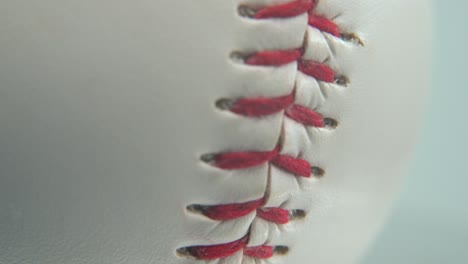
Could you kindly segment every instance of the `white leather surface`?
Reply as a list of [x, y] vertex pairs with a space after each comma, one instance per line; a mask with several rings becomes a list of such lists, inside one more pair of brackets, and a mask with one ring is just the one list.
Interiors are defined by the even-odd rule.
[[[229, 60], [230, 52], [294, 48], [301, 45], [306, 27], [306, 15], [282, 21], [254, 21], [237, 17], [237, 3], [277, 3], [285, 0], [218, 1], [170, 0], [147, 1], [99, 0], [2, 0], [0, 7], [0, 263], [144, 263], [179, 264], [193, 262], [176, 256], [176, 248], [190, 245], [222, 243], [240, 239], [254, 220], [252, 244], [272, 243], [290, 245], [290, 254], [272, 261], [294, 264], [305, 263], [327, 264], [355, 262], [371, 240], [386, 215], [413, 142], [428, 81], [430, 29], [430, 8], [427, 0], [322, 0], [317, 11], [334, 19], [344, 32], [356, 32], [366, 44], [363, 48], [328, 37], [333, 54], [324, 44], [327, 37], [308, 29], [319, 52], [305, 51], [313, 59], [330, 58], [330, 64], [336, 72], [348, 76], [352, 83], [346, 88], [323, 85], [326, 96], [321, 95], [316, 81], [299, 74], [297, 103], [312, 107], [340, 122], [337, 130], [305, 129], [291, 121], [286, 121], [285, 153], [302, 155], [328, 172], [321, 180], [293, 179], [279, 170], [272, 170], [272, 194], [267, 204], [308, 209], [307, 219], [279, 227], [261, 221], [252, 214], [238, 220], [219, 223], [185, 212], [185, 206], [193, 203], [214, 204], [249, 201], [262, 196], [266, 186], [267, 166], [232, 172], [215, 169], [199, 162], [200, 154], [233, 150], [272, 150], [276, 144], [282, 120], [281, 114], [260, 120], [247, 119], [215, 109], [214, 102], [223, 97], [278, 96], [291, 92], [297, 74], [295, 63], [279, 68], [246, 67]], [[239, 263], [242, 256], [238, 255], [223, 263]]]

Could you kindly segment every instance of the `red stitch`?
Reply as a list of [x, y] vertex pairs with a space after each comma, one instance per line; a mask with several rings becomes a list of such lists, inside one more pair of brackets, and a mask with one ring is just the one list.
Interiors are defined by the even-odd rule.
[[238, 203], [221, 205], [209, 206], [203, 208], [202, 213], [209, 218], [215, 220], [222, 221], [234, 219], [245, 216], [254, 211], [265, 203], [264, 198], [262, 198], [257, 200], [244, 203]]
[[209, 260], [223, 258], [228, 257], [245, 248], [247, 244], [248, 240], [248, 236], [247, 236], [239, 240], [224, 244], [213, 245], [205, 246], [194, 246], [185, 248], [190, 255], [198, 259], [203, 260]]
[[274, 252], [274, 247], [270, 246], [262, 245], [263, 246], [249, 247], [245, 248], [243, 253], [245, 256], [249, 256], [254, 258], [263, 259], [271, 258], [273, 256]]
[[337, 37], [340, 37], [340, 32], [338, 26], [333, 22], [321, 16], [315, 15], [310, 14], [309, 16], [308, 23], [309, 25], [318, 29], [321, 31], [326, 32]]
[[[306, 126], [323, 127], [323, 119], [321, 115], [303, 106], [294, 105], [294, 92], [288, 95], [272, 98], [245, 98], [238, 100], [227, 108], [234, 113], [249, 117], [258, 117], [275, 114], [285, 109], [285, 116]], [[229, 170], [243, 169], [260, 165], [268, 162], [288, 172], [301, 177], [310, 177], [312, 172], [310, 164], [305, 160], [279, 154], [279, 147], [271, 151], [231, 152], [218, 154], [207, 157], [207, 161], [219, 168]], [[286, 50], [277, 50], [261, 51], [245, 58], [245, 64], [253, 66], [281, 66], [298, 61], [298, 70], [318, 80], [331, 83], [335, 82], [335, 72], [325, 64], [301, 59], [305, 48], [301, 48]], [[279, 224], [285, 224], [289, 222], [289, 211], [281, 208], [261, 208], [265, 202], [265, 197], [258, 200], [242, 203], [208, 206], [200, 206], [200, 212], [209, 218], [221, 221], [230, 220], [244, 216], [256, 210], [257, 216], [267, 221]], [[288, 3], [261, 8], [253, 15], [253, 19], [287, 18], [309, 13], [308, 21], [309, 25], [334, 36], [340, 37], [339, 28], [333, 21], [311, 13], [316, 6], [318, 0], [296, 0]], [[243, 249], [243, 255], [259, 259], [271, 258], [275, 251], [274, 247], [265, 245], [254, 247], [247, 247], [249, 233], [243, 239], [224, 244], [204, 246], [194, 246], [181, 249], [197, 259], [204, 260], [210, 260], [228, 257]]]
[[[288, 18], [296, 16], [307, 12], [315, 9], [316, 5], [316, 1], [312, 0], [297, 0], [292, 2], [263, 8], [259, 10], [255, 13], [254, 18], [258, 19], [277, 18]], [[319, 15], [309, 14], [308, 23], [311, 26], [335, 36], [340, 38], [340, 34], [338, 26], [334, 22]]]
[[306, 126], [321, 127], [323, 127], [323, 119], [321, 115], [313, 111], [306, 107], [299, 105], [293, 105], [286, 110], [285, 113], [286, 116]]
[[302, 177], [310, 177], [311, 175], [311, 167], [309, 163], [305, 160], [288, 156], [282, 155], [277, 155], [271, 162], [278, 167], [286, 171]]
[[311, 173], [311, 168], [309, 163], [305, 160], [282, 155], [278, 155], [278, 148], [268, 152], [232, 152], [216, 154], [214, 160], [214, 166], [224, 169], [230, 170], [247, 168], [257, 166], [265, 163], [271, 161], [271, 163], [282, 169], [298, 176], [306, 177], [310, 177]]
[[315, 0], [297, 0], [292, 2], [263, 8], [257, 11], [254, 18], [258, 19], [275, 18], [284, 18], [293, 17], [307, 12], [315, 7]]
[[257, 216], [267, 221], [279, 224], [284, 224], [288, 223], [289, 219], [289, 211], [281, 208], [261, 208], [265, 203], [265, 198], [260, 198], [260, 199], [253, 201], [242, 203], [237, 203], [220, 205], [206, 206], [201, 205], [196, 208], [204, 215], [212, 220], [223, 221], [231, 220], [245, 216], [257, 210]]
[[322, 81], [332, 83], [335, 81], [335, 74], [333, 70], [329, 67], [324, 64], [308, 60], [299, 60], [298, 65], [298, 69], [305, 74], [315, 78], [320, 81]]
[[244, 62], [248, 65], [257, 66], [280, 66], [297, 61], [301, 57], [302, 53], [302, 49], [293, 49], [291, 50], [278, 50], [264, 51], [258, 52], [247, 58]]
[[224, 244], [201, 246], [193, 246], [184, 248], [190, 255], [200, 260], [211, 260], [223, 258], [231, 256], [237, 252], [243, 249], [243, 255], [251, 257], [260, 259], [264, 259], [271, 258], [274, 254], [274, 247], [265, 245], [253, 247], [247, 247], [248, 240], [248, 236], [247, 236], [239, 240]]
[[[273, 150], [268, 152], [231, 152], [216, 154], [214, 160], [214, 166], [223, 169], [231, 170], [248, 168], [260, 165], [270, 161], [275, 165], [298, 176], [306, 177], [310, 177], [311, 171], [310, 165], [307, 161], [300, 159], [282, 155], [279, 154], [277, 147]], [[303, 117], [299, 115], [298, 119]]]
[[272, 222], [278, 224], [285, 224], [289, 222], [289, 211], [281, 208], [261, 208], [257, 209], [257, 216], [267, 221]]
[[234, 104], [229, 110], [240, 115], [251, 117], [256, 117], [269, 115], [274, 114], [285, 109], [291, 105], [294, 101], [294, 94], [289, 94], [289, 95], [272, 98], [266, 98], [262, 97], [256, 98], [246, 98], [238, 100]]
[[257, 166], [263, 164], [267, 162], [273, 158], [278, 154], [278, 149], [273, 149], [275, 150], [264, 152], [232, 152], [216, 154], [214, 158], [214, 166], [218, 167], [218, 168], [230, 170], [247, 168]]
[[309, 109], [309, 108], [298, 105], [293, 105], [294, 97], [294, 92], [293, 94], [274, 98], [267, 98], [263, 97], [255, 98], [244, 98], [237, 101], [233, 104], [229, 110], [237, 114], [249, 117], [259, 117], [274, 114], [285, 109], [285, 115], [299, 123], [306, 125], [306, 126], [323, 127], [323, 119], [321, 115]]

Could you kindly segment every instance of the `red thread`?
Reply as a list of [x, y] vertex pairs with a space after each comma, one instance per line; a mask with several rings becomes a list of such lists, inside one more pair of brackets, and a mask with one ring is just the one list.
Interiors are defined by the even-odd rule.
[[192, 256], [200, 260], [211, 260], [229, 257], [243, 249], [243, 254], [247, 256], [260, 259], [264, 259], [271, 258], [274, 254], [274, 247], [265, 245], [253, 247], [247, 247], [248, 240], [248, 236], [247, 236], [239, 240], [224, 244], [201, 246], [191, 246], [184, 249]]
[[323, 119], [321, 115], [317, 113], [306, 107], [299, 105], [293, 105], [286, 110], [285, 113], [286, 116], [306, 126], [319, 127], [323, 127]]
[[281, 208], [260, 208], [258, 209], [257, 210], [257, 216], [267, 221], [278, 224], [285, 224], [289, 222], [289, 211]]
[[272, 98], [258, 97], [260, 98], [244, 98], [237, 101], [231, 106], [229, 110], [237, 114], [249, 117], [259, 117], [274, 114], [285, 109], [285, 115], [294, 120], [306, 126], [323, 127], [323, 119], [321, 115], [314, 111], [306, 107], [298, 105], [293, 105], [294, 99], [294, 93], [289, 95]]
[[251, 117], [256, 117], [269, 115], [274, 114], [285, 109], [291, 105], [294, 101], [294, 94], [289, 94], [289, 95], [273, 98], [266, 98], [262, 97], [256, 98], [247, 98], [238, 100], [234, 104], [229, 110], [240, 115]]
[[263, 164], [267, 162], [273, 158], [278, 155], [278, 149], [273, 149], [275, 150], [264, 152], [234, 152], [222, 153], [215, 155], [214, 162], [214, 166], [223, 169], [231, 170], [238, 169], [242, 169], [257, 166]]
[[334, 36], [339, 37], [340, 37], [340, 32], [338, 26], [333, 22], [321, 16], [310, 14], [309, 17], [308, 21], [309, 25], [318, 29], [321, 31], [326, 32]]
[[291, 157], [283, 155], [277, 155], [271, 162], [278, 167], [297, 176], [306, 177], [310, 177], [311, 175], [311, 167], [309, 163], [305, 160]]
[[246, 64], [256, 66], [279, 66], [287, 64], [296, 61], [298, 62], [298, 70], [304, 73], [321, 81], [333, 83], [335, 79], [335, 74], [333, 70], [328, 66], [322, 63], [315, 62], [310, 60], [305, 60], [299, 59], [303, 52], [299, 49], [294, 50], [266, 51], [258, 52], [251, 56], [246, 59]]
[[333, 83], [335, 79], [335, 74], [333, 70], [329, 67], [324, 64], [308, 60], [299, 60], [298, 65], [298, 69], [305, 74], [315, 78], [320, 81], [329, 82], [329, 83]]
[[[323, 119], [321, 115], [306, 107], [294, 104], [294, 92], [288, 95], [272, 98], [245, 98], [235, 101], [229, 108], [230, 112], [249, 117], [260, 117], [274, 114], [284, 110], [286, 116], [306, 126], [323, 127]], [[212, 159], [208, 158], [208, 162], [219, 168], [229, 170], [243, 169], [261, 165], [268, 162], [292, 174], [302, 177], [310, 177], [312, 172], [310, 164], [305, 160], [279, 154], [279, 147], [271, 151], [231, 152], [213, 155]], [[335, 81], [335, 73], [330, 67], [322, 63], [300, 59], [304, 51], [303, 47], [298, 49], [261, 51], [245, 58], [245, 64], [253, 66], [281, 66], [297, 61], [299, 71], [320, 81], [332, 83]], [[261, 208], [265, 202], [265, 197], [261, 199], [249, 202], [210, 206], [200, 206], [201, 213], [214, 220], [224, 221], [242, 217], [256, 210], [257, 216], [267, 221], [278, 224], [285, 224], [289, 222], [289, 211], [281, 208]], [[253, 15], [253, 19], [287, 18], [309, 13], [308, 25], [340, 38], [339, 28], [333, 21], [312, 13], [316, 6], [318, 0], [295, 0], [288, 3], [261, 8]], [[204, 246], [195, 246], [182, 248], [194, 257], [201, 260], [210, 260], [228, 257], [243, 249], [243, 255], [259, 259], [271, 258], [275, 251], [274, 247], [265, 245], [254, 247], [247, 247], [249, 235], [239, 240], [224, 244]]]
[[305, 13], [310, 10], [314, 7], [315, 1], [313, 0], [297, 0], [292, 2], [263, 8], [257, 11], [254, 18], [258, 19], [275, 18], [284, 18], [293, 17]]
[[270, 258], [273, 256], [274, 252], [274, 247], [270, 246], [262, 245], [263, 246], [249, 247], [245, 248], [243, 253], [244, 255], [259, 259], [265, 259]]
[[242, 217], [248, 215], [256, 210], [257, 216], [267, 221], [272, 222], [278, 224], [285, 224], [289, 222], [289, 211], [281, 208], [276, 208], [272, 207], [268, 208], [261, 208], [265, 203], [265, 198], [260, 198], [260, 199], [253, 201], [242, 203], [226, 204], [222, 205], [206, 206], [201, 206], [200, 212], [207, 217], [213, 220], [221, 221], [225, 221], [234, 219]]
[[224, 244], [204, 246], [195, 246], [184, 248], [189, 252], [191, 256], [201, 260], [209, 260], [223, 258], [228, 257], [245, 248], [248, 242], [248, 238], [247, 236], [239, 240]]
[[258, 66], [279, 66], [287, 64], [296, 61], [301, 57], [302, 53], [302, 49], [294, 49], [290, 50], [283, 50], [261, 51], [256, 53], [246, 59], [245, 62], [247, 65]]
[[265, 203], [264, 198], [261, 199], [244, 203], [239, 203], [220, 205], [210, 206], [203, 209], [202, 212], [204, 215], [211, 219], [221, 221], [229, 220], [245, 216], [256, 210], [256, 209], [260, 207]]
[[230, 170], [247, 168], [260, 165], [270, 161], [273, 164], [282, 169], [298, 176], [306, 177], [310, 177], [311, 173], [311, 169], [310, 165], [307, 161], [300, 159], [278, 154], [279, 150], [275, 148], [274, 150], [267, 152], [235, 152], [223, 153], [215, 155], [215, 159], [214, 166], [224, 169]]

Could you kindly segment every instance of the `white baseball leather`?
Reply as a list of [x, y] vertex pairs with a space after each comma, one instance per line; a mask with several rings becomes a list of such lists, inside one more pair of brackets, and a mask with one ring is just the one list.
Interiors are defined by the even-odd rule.
[[[259, 261], [238, 254], [211, 263], [288, 263], [343, 264], [356, 262], [368, 246], [387, 214], [413, 144], [429, 79], [430, 8], [427, 0], [321, 0], [316, 11], [334, 21], [343, 32], [355, 33], [364, 41], [364, 47], [335, 38], [307, 26], [306, 15], [283, 20], [256, 21], [240, 17], [237, 11], [238, 4], [265, 5], [283, 3], [291, 0], [135, 0], [48, 0], [34, 1], [2, 0], [0, 4], [0, 253], [0, 263], [74, 263], [189, 264], [197, 261], [176, 255], [176, 249], [187, 246], [219, 244], [241, 239], [251, 226], [250, 245], [287, 245], [290, 249], [287, 255]], [[276, 97], [290, 92], [297, 85], [296, 101], [339, 121], [335, 130], [308, 128], [286, 119], [284, 153], [302, 157], [327, 171], [322, 179], [297, 179], [274, 167], [271, 172], [271, 190], [267, 205], [308, 211], [305, 219], [280, 226], [256, 218], [254, 213], [232, 221], [214, 221], [187, 211], [186, 206], [192, 204], [217, 204], [252, 201], [263, 196], [267, 181], [267, 165], [244, 170], [228, 171], [215, 168], [200, 161], [200, 155], [228, 151], [272, 150], [277, 143], [283, 120], [282, 113], [259, 119], [250, 119], [217, 109], [215, 103], [217, 99], [259, 96]], [[301, 46], [306, 30], [309, 44], [304, 57], [326, 62], [337, 72], [347, 76], [351, 83], [346, 87], [320, 83], [298, 72], [295, 63], [276, 68], [248, 67], [230, 59], [232, 51], [251, 52], [276, 49], [289, 49]]]

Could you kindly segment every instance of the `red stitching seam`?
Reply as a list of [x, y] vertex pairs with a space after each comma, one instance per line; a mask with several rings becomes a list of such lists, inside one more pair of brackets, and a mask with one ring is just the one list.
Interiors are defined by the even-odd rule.
[[[290, 94], [273, 98], [258, 97], [254, 98], [244, 98], [234, 101], [225, 101], [223, 108], [236, 114], [250, 118], [266, 116], [284, 111], [285, 116], [305, 126], [324, 127], [324, 119], [320, 114], [306, 107], [294, 104], [295, 90]], [[271, 151], [231, 152], [207, 155], [201, 159], [218, 168], [226, 170], [235, 170], [248, 168], [268, 163], [296, 176], [301, 177], [310, 177], [314, 171], [306, 160], [280, 154], [281, 144]], [[244, 59], [245, 64], [253, 66], [279, 67], [296, 61], [299, 71], [320, 81], [332, 83], [335, 81], [335, 72], [325, 64], [301, 59], [304, 51], [301, 47], [296, 49], [286, 50], [272, 50], [258, 52]], [[292, 214], [287, 210], [280, 208], [265, 208], [265, 196], [257, 200], [241, 203], [206, 206], [198, 205], [194, 210], [213, 220], [222, 221], [236, 219], [255, 212], [257, 217], [276, 224], [285, 224], [289, 222]], [[252, 19], [289, 18], [306, 13], [309, 14], [308, 25], [337, 37], [340, 36], [339, 29], [332, 21], [320, 16], [313, 14], [317, 0], [297, 0], [287, 3], [258, 9], [251, 17]], [[276, 247], [267, 245], [255, 247], [248, 247], [249, 233], [246, 236], [236, 241], [224, 244], [201, 246], [192, 246], [181, 249], [186, 253], [200, 260], [208, 260], [224, 258], [232, 255], [242, 250], [245, 256], [261, 259], [270, 258], [274, 255]]]

